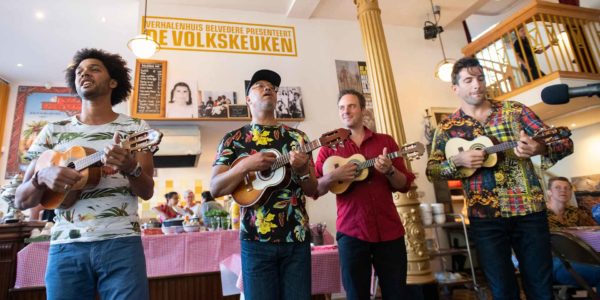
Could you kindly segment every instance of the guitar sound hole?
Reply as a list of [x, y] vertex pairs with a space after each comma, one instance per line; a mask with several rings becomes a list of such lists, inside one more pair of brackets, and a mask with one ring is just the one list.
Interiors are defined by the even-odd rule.
[[258, 173], [261, 178], [270, 178], [272, 176], [272, 172], [269, 168], [268, 170], [264, 170], [259, 172]]

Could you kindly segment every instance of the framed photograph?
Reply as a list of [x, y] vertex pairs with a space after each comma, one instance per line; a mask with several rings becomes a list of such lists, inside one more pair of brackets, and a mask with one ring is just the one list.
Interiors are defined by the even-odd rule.
[[446, 118], [457, 110], [457, 108], [445, 107], [432, 107], [428, 110], [431, 115], [431, 125], [433, 129], [435, 129], [439, 123], [441, 121]]
[[237, 92], [233, 91], [209, 91], [205, 90], [200, 92], [200, 101], [198, 107], [198, 114], [200, 118], [228, 118], [228, 111], [227, 106], [233, 104], [237, 104]]
[[197, 89], [196, 84], [186, 82], [182, 80], [173, 80], [171, 84], [169, 84], [169, 92], [167, 95], [165, 117], [169, 119], [183, 119], [198, 118], [198, 109]]
[[600, 204], [600, 174], [596, 174], [594, 175], [583, 176], [577, 177], [572, 177], [571, 180], [577, 203], [577, 206], [586, 210], [591, 213], [592, 208], [596, 205]]
[[300, 87], [279, 87], [277, 95], [277, 101], [275, 115], [277, 119], [304, 119], [304, 112], [303, 108], [302, 95]]
[[228, 118], [233, 119], [249, 119], [250, 117], [248, 106], [243, 104], [232, 104], [227, 106]]
[[64, 87], [54, 87], [48, 88], [41, 86], [19, 86], [18, 88], [13, 127], [11, 134], [5, 178], [10, 178], [15, 175], [24, 172], [29, 164], [29, 160], [25, 156], [26, 152], [35, 140], [39, 133], [46, 124], [67, 119], [81, 111], [81, 99], [76, 95], [71, 94], [70, 88]]

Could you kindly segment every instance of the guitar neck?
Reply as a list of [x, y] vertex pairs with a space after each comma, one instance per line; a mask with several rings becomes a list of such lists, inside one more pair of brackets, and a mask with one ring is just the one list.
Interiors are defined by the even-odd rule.
[[[367, 160], [357, 165], [357, 171], [374, 166], [375, 162], [377, 158], [373, 158], [368, 160]], [[404, 151], [400, 151], [402, 150], [390, 153], [389, 153], [385, 156], [391, 159], [394, 159], [403, 155], [404, 153]]]
[[518, 145], [518, 142], [516, 141], [509, 141], [511, 142], [506, 142], [502, 143], [489, 147], [487, 147], [484, 149], [486, 153], [491, 154], [495, 153], [500, 152], [514, 148]]
[[80, 171], [85, 169], [101, 161], [102, 156], [104, 153], [103, 151], [99, 151], [80, 159], [73, 162], [74, 168], [76, 171]]
[[[316, 149], [322, 146], [319, 140], [315, 140], [307, 144], [302, 145], [298, 150], [298, 151], [303, 153], [307, 153]], [[271, 167], [271, 170], [275, 170], [279, 168], [284, 166], [289, 163], [289, 159], [290, 157], [288, 153], [287, 155], [283, 155], [277, 158], [275, 162]]]

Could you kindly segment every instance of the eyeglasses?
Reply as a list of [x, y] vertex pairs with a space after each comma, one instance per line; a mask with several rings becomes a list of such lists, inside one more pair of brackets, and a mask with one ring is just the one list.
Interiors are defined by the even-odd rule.
[[267, 83], [256, 83], [250, 88], [253, 89], [257, 89], [264, 90], [267, 88], [276, 92], [278, 91], [278, 87], [272, 85]]

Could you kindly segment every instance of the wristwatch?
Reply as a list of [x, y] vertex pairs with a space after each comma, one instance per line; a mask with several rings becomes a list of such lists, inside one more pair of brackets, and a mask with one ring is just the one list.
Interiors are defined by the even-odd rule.
[[309, 172], [306, 174], [298, 177], [298, 178], [300, 182], [307, 180], [310, 178], [310, 172]]
[[137, 178], [141, 176], [142, 172], [142, 168], [140, 163], [138, 161], [135, 167], [130, 173], [126, 174], [125, 173], [126, 177]]

